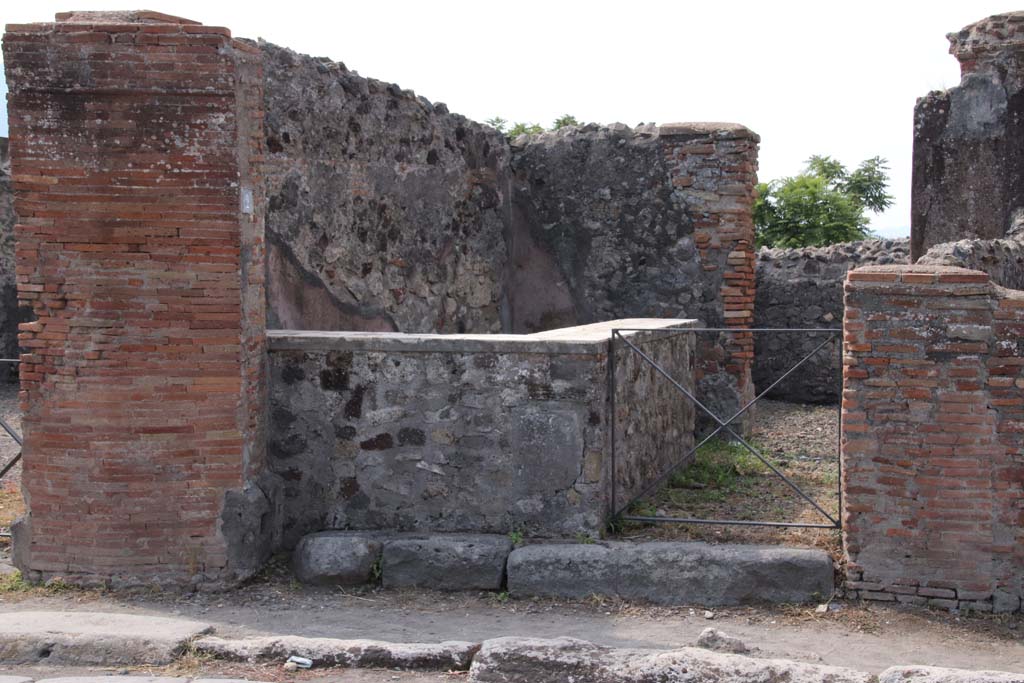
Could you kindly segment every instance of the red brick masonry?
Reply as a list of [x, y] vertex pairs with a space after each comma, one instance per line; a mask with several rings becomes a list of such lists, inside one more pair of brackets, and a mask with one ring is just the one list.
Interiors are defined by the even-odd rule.
[[[759, 136], [742, 125], [725, 123], [664, 124], [660, 129], [660, 138], [665, 141], [665, 154], [671, 168], [673, 185], [688, 192], [687, 202], [696, 216], [694, 238], [704, 272], [716, 272], [720, 275], [719, 293], [722, 303], [721, 320], [704, 320], [708, 327], [734, 328], [738, 331], [719, 335], [703, 334], [698, 337], [698, 381], [724, 373], [734, 382], [735, 406], [718, 404], [720, 408], [737, 410], [754, 397], [754, 388], [750, 373], [755, 351], [753, 333], [744, 331], [752, 326], [754, 317], [755, 275], [754, 229], [752, 210], [756, 196], [755, 192]], [[749, 414], [741, 422], [749, 422]]]
[[994, 286], [985, 273], [949, 267], [877, 266], [850, 271], [846, 285], [845, 344], [842, 442], [845, 547], [849, 562], [848, 589], [863, 598], [1002, 612], [1020, 610], [1024, 576], [1024, 293]]
[[77, 581], [133, 583], [160, 581], [216, 584], [250, 574], [261, 561], [259, 511], [267, 499], [251, 485], [264, 461], [265, 350], [262, 185], [259, 176], [262, 134], [262, 77], [258, 50], [231, 39], [229, 30], [149, 12], [62, 14], [56, 23], [8, 25], [3, 45], [9, 89], [12, 171], [16, 194], [17, 278], [20, 302], [33, 308], [36, 320], [21, 326], [24, 427], [24, 490], [31, 514], [15, 531], [15, 561], [32, 578], [60, 575]]

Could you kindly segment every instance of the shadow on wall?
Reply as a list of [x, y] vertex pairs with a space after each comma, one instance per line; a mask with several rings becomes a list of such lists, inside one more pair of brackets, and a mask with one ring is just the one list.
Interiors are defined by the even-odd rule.
[[[8, 138], [0, 138], [0, 358], [17, 358], [19, 353], [17, 334], [17, 324], [28, 319], [18, 307], [15, 279], [14, 256], [14, 226], [16, 221], [8, 149]], [[0, 382], [17, 381], [17, 364], [0, 363]]]
[[387, 313], [378, 309], [364, 308], [340, 301], [322, 282], [299, 264], [292, 251], [281, 243], [275, 235], [267, 233], [267, 298], [273, 305], [268, 308], [268, 326], [272, 329], [303, 329], [311, 321], [317, 321], [324, 330], [347, 330], [381, 332], [397, 332], [396, 324]]

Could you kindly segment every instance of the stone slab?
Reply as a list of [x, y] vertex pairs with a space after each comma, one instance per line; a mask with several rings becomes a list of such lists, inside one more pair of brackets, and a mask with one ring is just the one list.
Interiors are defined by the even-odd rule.
[[402, 587], [420, 587], [446, 591], [471, 590], [500, 590], [504, 584], [506, 561], [512, 550], [512, 542], [507, 536], [488, 534], [440, 534], [416, 538], [395, 538], [384, 543], [382, 570], [382, 580], [385, 588]]
[[[118, 683], [190, 683], [190, 679], [183, 677], [168, 677], [134, 676], [129, 675], [125, 676], [118, 675], [116, 679]], [[111, 683], [111, 676], [75, 676], [73, 677], [63, 677], [39, 680], [37, 683], [79, 683]]]
[[324, 531], [303, 536], [293, 554], [293, 569], [298, 579], [305, 583], [324, 585], [361, 585], [372, 581], [381, 556], [382, 544], [377, 535], [338, 531]]
[[613, 330], [624, 329], [623, 335], [628, 336], [670, 328], [697, 327], [697, 320], [687, 319], [629, 318], [532, 334], [415, 334], [384, 332], [317, 331], [299, 330], [267, 330], [269, 350], [301, 350], [322, 351], [326, 350], [396, 352], [446, 353], [450, 352], [467, 353], [597, 354], [606, 353]]
[[720, 545], [692, 542], [618, 543], [602, 544], [540, 544], [513, 550], [508, 563], [508, 587], [512, 595], [573, 598], [585, 597], [592, 594], [647, 601], [655, 604], [720, 606], [755, 603], [798, 603], [824, 600], [833, 591], [833, 571], [831, 559], [824, 551], [773, 546]]
[[289, 656], [296, 655], [312, 659], [314, 666], [332, 666], [354, 668], [393, 668], [409, 670], [466, 671], [480, 644], [460, 641], [447, 641], [439, 643], [396, 643], [368, 640], [346, 640], [323, 638], [310, 638], [291, 636], [230, 639], [208, 636], [195, 641], [194, 647], [197, 652], [235, 661], [285, 661]]
[[0, 683], [32, 683], [32, 679], [27, 677], [18, 676], [10, 675], [0, 675]]
[[1024, 683], [1024, 674], [993, 671], [977, 671], [926, 666], [896, 666], [885, 670], [879, 676], [879, 683]]
[[213, 630], [209, 624], [183, 619], [114, 613], [24, 611], [5, 613], [0, 623], [0, 661], [10, 664], [30, 664], [44, 661], [49, 665], [165, 664], [173, 661], [191, 639]]
[[760, 659], [693, 648], [664, 651], [604, 648], [585, 641], [568, 638], [548, 640], [510, 637], [484, 641], [472, 664], [469, 680], [475, 683], [561, 683], [567, 681], [585, 681], [589, 683], [635, 683], [639, 681], [656, 681], [660, 683], [763, 683], [767, 681], [785, 681], [789, 683], [870, 683], [875, 679], [872, 675], [842, 668], [774, 659]]

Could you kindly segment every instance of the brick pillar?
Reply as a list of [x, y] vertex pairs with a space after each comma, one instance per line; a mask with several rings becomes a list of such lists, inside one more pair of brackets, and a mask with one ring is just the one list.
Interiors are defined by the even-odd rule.
[[[751, 368], [754, 356], [753, 333], [741, 331], [753, 325], [755, 278], [754, 226], [752, 212], [755, 195], [759, 135], [741, 125], [724, 123], [681, 123], [660, 126], [659, 135], [671, 171], [672, 183], [684, 196], [689, 212], [694, 218], [694, 238], [703, 271], [713, 280], [717, 279], [717, 290], [697, 311], [706, 327], [732, 328], [738, 331], [717, 335], [705, 333], [698, 336], [698, 394], [723, 418], [735, 412], [754, 396]], [[739, 426], [746, 429], [753, 414], [749, 410]], [[703, 431], [709, 423], [703, 415], [697, 415]]]
[[1024, 444], [1021, 414], [1024, 397], [1022, 330], [1024, 295], [994, 288], [985, 273], [957, 268], [917, 266], [874, 266], [851, 271], [846, 282], [845, 344], [842, 439], [844, 548], [848, 559], [848, 586], [855, 597], [987, 611], [1013, 611], [1020, 608], [1022, 567], [1021, 560]]
[[18, 218], [16, 259], [19, 301], [33, 309], [35, 321], [21, 325], [24, 458], [23, 488], [28, 510], [15, 531], [15, 561], [34, 580], [58, 575], [79, 583], [185, 583], [216, 586], [252, 574], [265, 559], [272, 518], [269, 498], [256, 483], [264, 463], [265, 359], [263, 205], [260, 172], [262, 133], [262, 80], [259, 51], [231, 39], [229, 30], [150, 12], [85, 13], [58, 14], [56, 22], [8, 26], [3, 45], [9, 95], [12, 169]]

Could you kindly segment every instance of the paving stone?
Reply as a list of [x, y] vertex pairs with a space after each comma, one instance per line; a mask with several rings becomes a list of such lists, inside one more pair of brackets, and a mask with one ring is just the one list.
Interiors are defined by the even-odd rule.
[[474, 534], [446, 534], [417, 538], [396, 538], [385, 543], [383, 553], [383, 587], [423, 587], [438, 590], [500, 590], [504, 584], [506, 561], [512, 550], [512, 542], [507, 536]]
[[879, 675], [879, 683], [1024, 683], [1024, 674], [993, 671], [976, 671], [925, 666], [898, 666], [887, 669]]
[[616, 543], [598, 544], [539, 544], [513, 550], [508, 563], [508, 587], [513, 595], [579, 598], [593, 594], [641, 600], [667, 605], [690, 604], [710, 606], [756, 603], [798, 603], [824, 599], [833, 591], [833, 571], [831, 559], [824, 551], [771, 546], [715, 545], [694, 542]]
[[469, 679], [474, 683], [563, 683], [567, 681], [585, 681], [589, 683], [632, 683], [654, 681], [661, 683], [761, 683], [779, 681], [790, 683], [870, 683], [875, 678], [871, 675], [843, 668], [772, 659], [757, 659], [740, 655], [720, 653], [697, 648], [685, 648], [667, 651], [605, 648], [585, 641], [568, 638], [549, 640], [522, 638], [499, 638], [485, 641], [474, 658]]
[[[116, 676], [117, 683], [189, 683], [189, 679], [182, 677], [166, 677], [132, 676]], [[86, 676], [64, 677], [45, 679], [40, 680], [36, 683], [111, 683], [112, 680], [110, 676]]]
[[304, 583], [327, 585], [358, 585], [368, 583], [374, 580], [375, 569], [381, 556], [382, 544], [377, 535], [338, 531], [326, 531], [307, 535], [301, 539], [293, 554], [293, 568], [297, 578]]
[[479, 648], [479, 643], [448, 641], [437, 643], [396, 643], [368, 640], [344, 640], [324, 638], [307, 638], [294, 636], [229, 639], [207, 636], [196, 641], [193, 646], [197, 652], [235, 661], [283, 661], [293, 654], [312, 659], [314, 666], [333, 666], [353, 668], [390, 668], [444, 671], [451, 670], [467, 670], [474, 654]]
[[209, 624], [184, 619], [112, 613], [23, 611], [6, 613], [0, 621], [0, 662], [7, 664], [30, 664], [44, 661], [49, 665], [165, 664], [172, 661], [193, 638], [212, 630]]
[[32, 683], [33, 679], [26, 677], [10, 675], [0, 675], [0, 683]]
[[716, 629], [710, 627], [703, 630], [699, 636], [696, 643], [698, 647], [721, 652], [727, 652], [740, 654], [748, 652], [749, 649], [743, 641], [738, 638], [728, 635]]

